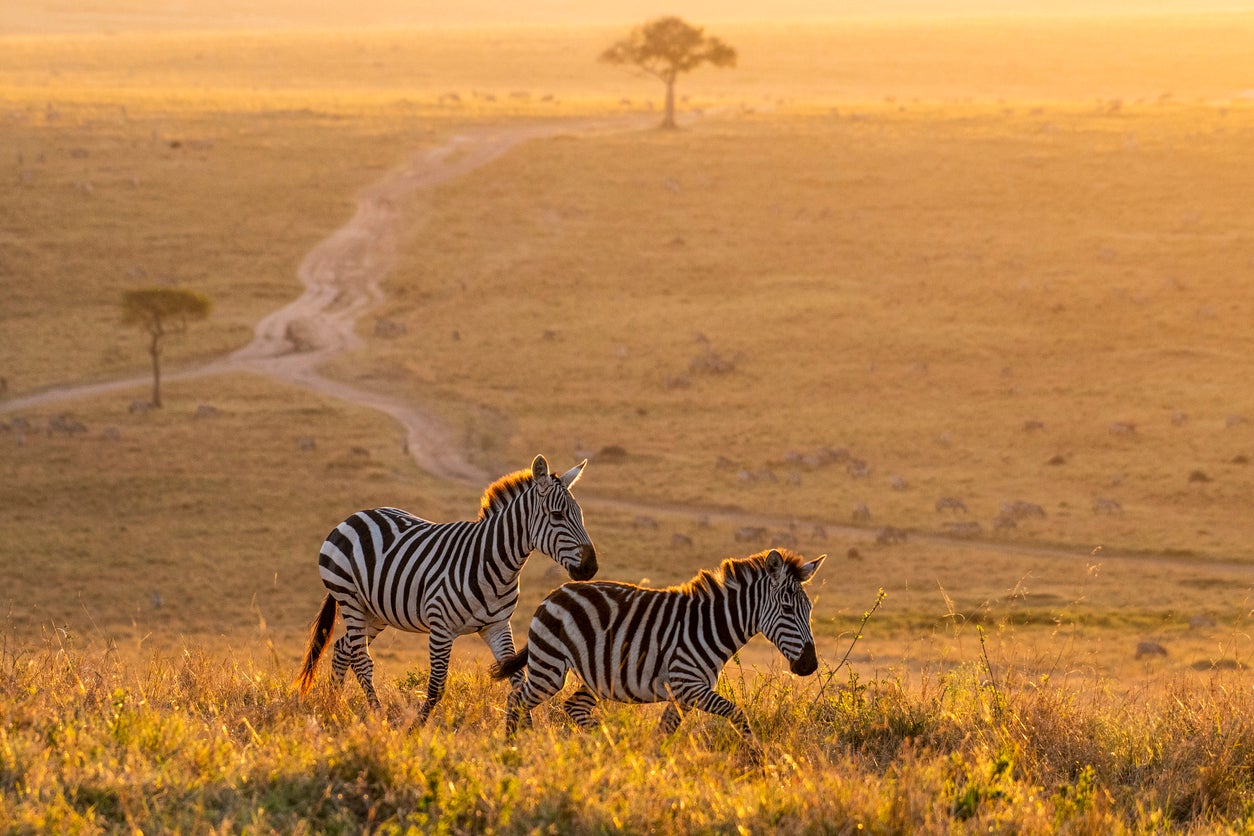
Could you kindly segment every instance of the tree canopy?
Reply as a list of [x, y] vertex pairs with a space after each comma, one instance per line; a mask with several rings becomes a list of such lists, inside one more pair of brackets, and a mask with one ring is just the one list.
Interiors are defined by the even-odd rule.
[[163, 339], [170, 333], [180, 333], [185, 330], [188, 322], [207, 318], [211, 308], [211, 301], [207, 296], [189, 290], [170, 288], [147, 288], [125, 291], [122, 298], [122, 319], [124, 324], [142, 327], [150, 336], [149, 353], [152, 359], [153, 377], [153, 406], [161, 407], [160, 386], [160, 357]]
[[716, 37], [705, 35], [703, 28], [694, 26], [674, 15], [655, 19], [633, 29], [629, 36], [608, 47], [599, 57], [602, 62], [617, 65], [632, 65], [666, 83], [666, 110], [663, 127], [674, 128], [674, 85], [678, 76], [707, 63], [716, 67], [734, 67], [737, 60], [736, 50]]

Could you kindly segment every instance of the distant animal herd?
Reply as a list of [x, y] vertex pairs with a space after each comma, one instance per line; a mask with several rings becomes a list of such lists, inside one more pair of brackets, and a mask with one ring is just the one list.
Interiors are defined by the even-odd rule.
[[[491, 674], [512, 684], [506, 707], [506, 735], [530, 724], [530, 711], [559, 692], [572, 671], [581, 683], [562, 707], [581, 728], [595, 725], [593, 710], [600, 699], [637, 703], [667, 702], [660, 724], [665, 735], [676, 730], [685, 711], [697, 709], [728, 718], [750, 743], [753, 738], [743, 710], [714, 690], [722, 668], [754, 635], [765, 634], [799, 675], [811, 675], [819, 666], [810, 624], [811, 604], [805, 588], [827, 556], [808, 561], [786, 548], [773, 548], [704, 570], [686, 584], [662, 589], [591, 580], [599, 570], [598, 554], [584, 526], [583, 511], [571, 493], [588, 460], [557, 476], [543, 456], [536, 456], [530, 468], [499, 478], [484, 491], [477, 520], [435, 523], [396, 508], [377, 508], [352, 514], [331, 531], [320, 550], [319, 569], [327, 593], [314, 623], [297, 682], [302, 697], [309, 692], [339, 615], [345, 630], [332, 647], [331, 676], [338, 687], [351, 667], [373, 709], [381, 707], [373, 682], [372, 641], [387, 627], [429, 634], [430, 674], [418, 721], [425, 722], [444, 695], [451, 647], [456, 636], [478, 633], [497, 659]], [[530, 553], [537, 550], [552, 558], [573, 579], [545, 596], [532, 618], [525, 647], [516, 652], [510, 621], [518, 600], [520, 573]]]

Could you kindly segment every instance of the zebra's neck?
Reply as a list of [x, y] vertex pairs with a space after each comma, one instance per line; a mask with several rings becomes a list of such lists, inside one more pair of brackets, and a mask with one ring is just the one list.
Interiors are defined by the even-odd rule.
[[512, 582], [521, 570], [531, 552], [536, 548], [531, 528], [531, 521], [537, 498], [532, 490], [525, 490], [500, 509], [476, 522], [482, 529], [482, 535], [491, 545], [491, 552], [503, 565], [512, 571], [512, 576], [504, 579]]
[[759, 632], [759, 591], [755, 588], [757, 579], [749, 577], [725, 578], [724, 583], [714, 584], [701, 596], [699, 610], [703, 618], [718, 624], [718, 629], [710, 630], [709, 634], [717, 638], [719, 655], [724, 663]]

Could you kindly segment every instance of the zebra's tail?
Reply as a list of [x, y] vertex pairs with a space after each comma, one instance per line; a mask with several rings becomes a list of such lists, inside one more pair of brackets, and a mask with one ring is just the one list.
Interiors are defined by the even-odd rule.
[[329, 592], [324, 599], [320, 612], [311, 626], [309, 643], [300, 672], [295, 683], [302, 698], [307, 695], [313, 684], [316, 669], [328, 645], [338, 611], [338, 603]]
[[520, 671], [526, 666], [529, 654], [528, 647], [524, 646], [520, 651], [494, 664], [490, 670], [490, 674], [493, 679], [505, 679]]

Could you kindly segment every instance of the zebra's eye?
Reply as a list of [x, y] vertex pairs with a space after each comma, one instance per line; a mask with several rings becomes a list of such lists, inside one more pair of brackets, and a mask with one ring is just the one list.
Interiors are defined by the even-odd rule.
[[561, 509], [549, 511], [549, 517], [552, 522], [557, 523], [562, 522], [565, 518], [565, 514]]
[[793, 615], [796, 611], [796, 602], [790, 598], [786, 599], [782, 599], [780, 603], [781, 611], [787, 615]]

